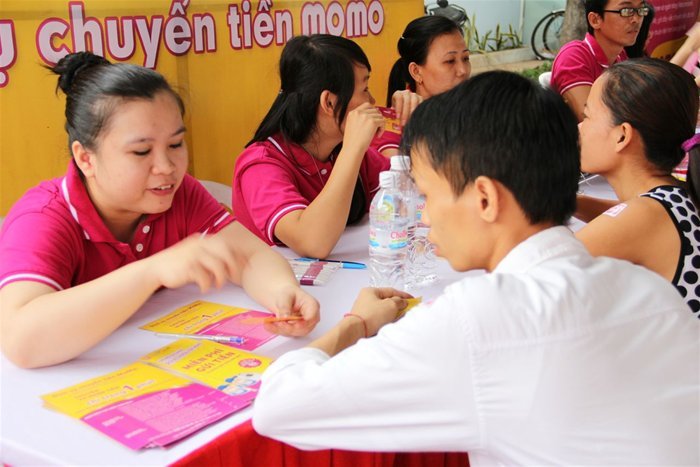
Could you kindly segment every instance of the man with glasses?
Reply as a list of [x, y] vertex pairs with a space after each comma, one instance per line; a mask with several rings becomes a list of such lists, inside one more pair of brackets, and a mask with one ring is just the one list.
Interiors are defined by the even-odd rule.
[[641, 0], [585, 0], [585, 9], [588, 26], [588, 32], [583, 40], [577, 40], [567, 43], [560, 51], [554, 61], [550, 85], [560, 93], [576, 115], [580, 122], [583, 118], [583, 108], [593, 83], [609, 65], [628, 59], [624, 48], [635, 43], [644, 18], [649, 14], [650, 8]]

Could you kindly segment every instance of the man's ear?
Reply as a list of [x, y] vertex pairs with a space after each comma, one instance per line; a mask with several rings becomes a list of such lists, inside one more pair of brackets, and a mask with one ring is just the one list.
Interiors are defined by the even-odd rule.
[[74, 141], [71, 145], [71, 150], [74, 161], [85, 177], [91, 177], [94, 173], [94, 160], [95, 156], [91, 151], [87, 149], [78, 141]]
[[478, 176], [473, 183], [473, 192], [476, 197], [478, 211], [481, 218], [488, 223], [492, 223], [498, 220], [500, 212], [500, 195], [499, 188], [494, 180], [485, 176]]
[[321, 94], [319, 100], [319, 108], [322, 113], [331, 116], [335, 115], [334, 111], [335, 111], [337, 104], [337, 96], [333, 93], [328, 90], [324, 90]]
[[603, 21], [602, 15], [598, 13], [594, 12], [589, 12], [587, 16], [588, 23], [594, 30], [600, 28]]

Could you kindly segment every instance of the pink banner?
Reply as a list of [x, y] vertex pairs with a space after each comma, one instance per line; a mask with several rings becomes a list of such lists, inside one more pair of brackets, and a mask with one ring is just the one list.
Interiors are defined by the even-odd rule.
[[646, 49], [650, 56], [655, 57], [669, 59], [683, 42], [685, 38], [685, 34], [696, 21], [700, 7], [700, 0], [682, 0], [678, 1], [666, 0], [652, 0], [648, 2], [654, 6], [655, 16], [651, 26], [649, 36], [647, 40]]

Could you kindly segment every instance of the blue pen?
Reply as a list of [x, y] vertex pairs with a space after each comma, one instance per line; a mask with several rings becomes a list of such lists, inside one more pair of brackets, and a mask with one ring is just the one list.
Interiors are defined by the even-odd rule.
[[167, 333], [156, 333], [157, 337], [176, 338], [187, 338], [194, 339], [209, 340], [222, 343], [239, 344], [245, 343], [246, 339], [240, 336], [213, 335], [209, 335], [203, 334], [204, 335], [190, 334]]
[[337, 263], [341, 264], [341, 267], [345, 269], [366, 269], [366, 264], [359, 262], [346, 261], [325, 259], [321, 259], [305, 257], [296, 258], [296, 260], [308, 262], [317, 262], [319, 261], [333, 263]]

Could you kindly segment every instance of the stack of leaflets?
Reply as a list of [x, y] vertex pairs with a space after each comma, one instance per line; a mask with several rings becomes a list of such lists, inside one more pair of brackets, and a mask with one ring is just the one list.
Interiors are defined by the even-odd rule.
[[271, 359], [250, 353], [230, 346], [206, 340], [180, 339], [143, 357], [138, 361], [116, 371], [52, 393], [41, 396], [46, 406], [80, 420], [132, 449], [163, 447], [251, 404], [257, 393], [262, 372], [270, 365]]

